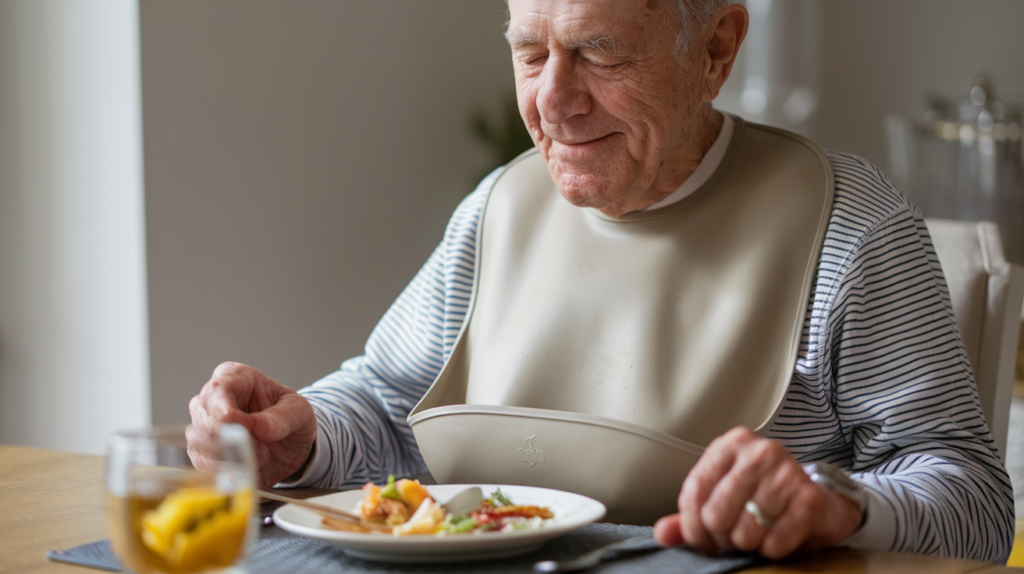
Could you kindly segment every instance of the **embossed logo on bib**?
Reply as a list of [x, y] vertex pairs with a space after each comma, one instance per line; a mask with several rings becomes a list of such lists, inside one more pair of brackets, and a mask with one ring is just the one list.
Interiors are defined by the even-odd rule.
[[539, 463], [546, 464], [544, 458], [544, 452], [536, 448], [535, 443], [538, 435], [534, 435], [529, 437], [525, 440], [524, 447], [517, 449], [516, 454], [517, 462], [521, 462], [528, 463], [531, 467]]

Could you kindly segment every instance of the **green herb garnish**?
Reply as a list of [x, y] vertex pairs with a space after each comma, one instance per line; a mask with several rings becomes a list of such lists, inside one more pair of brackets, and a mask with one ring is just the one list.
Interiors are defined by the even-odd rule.
[[398, 492], [394, 476], [389, 474], [387, 485], [381, 490], [380, 497], [403, 502], [402, 496]]
[[478, 524], [476, 519], [465, 515], [462, 515], [454, 517], [449, 517], [444, 526], [446, 532], [457, 534], [467, 532], [476, 528]]
[[498, 489], [494, 491], [488, 501], [491, 505], [495, 506], [499, 506], [512, 505], [513, 503]]

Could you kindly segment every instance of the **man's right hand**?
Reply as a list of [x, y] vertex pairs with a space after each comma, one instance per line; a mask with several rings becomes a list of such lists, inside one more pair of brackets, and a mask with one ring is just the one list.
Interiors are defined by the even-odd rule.
[[187, 431], [190, 457], [197, 468], [203, 468], [209, 462], [204, 455], [205, 446], [200, 438], [221, 423], [237, 423], [247, 428], [253, 438], [259, 478], [260, 488], [269, 488], [299, 470], [309, 457], [317, 432], [317, 425], [312, 405], [294, 390], [268, 377], [255, 368], [238, 363], [224, 362], [216, 368], [211, 378], [189, 404], [192, 422]]

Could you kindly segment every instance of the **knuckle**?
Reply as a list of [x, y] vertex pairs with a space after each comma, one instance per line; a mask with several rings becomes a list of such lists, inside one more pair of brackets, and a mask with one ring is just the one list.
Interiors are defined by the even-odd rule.
[[826, 510], [827, 502], [826, 497], [830, 495], [824, 488], [812, 483], [808, 483], [810, 495], [798, 498], [801, 501], [805, 501], [801, 506], [807, 508], [806, 515], [807, 519], [822, 515]]
[[711, 454], [721, 449], [729, 443], [728, 432], [724, 435], [721, 435], [713, 439], [708, 445], [704, 452], [698, 460], [698, 463], [708, 457]]
[[781, 470], [787, 478], [795, 480], [799, 479], [810, 484], [810, 480], [800, 464], [796, 462], [796, 459], [789, 458], [785, 467]]
[[680, 498], [681, 503], [685, 504], [691, 508], [699, 508], [703, 503], [707, 493], [713, 485], [711, 479], [699, 473], [691, 472], [684, 482]]
[[809, 499], [802, 497], [797, 497], [788, 510], [791, 516], [793, 522], [800, 525], [807, 525], [813, 517], [819, 514], [821, 510], [820, 505], [816, 503], [816, 496]]
[[759, 458], [771, 458], [775, 453], [771, 441], [764, 439], [760, 439], [758, 440], [752, 441], [750, 448], [752, 453]]
[[732, 520], [726, 514], [719, 504], [707, 504], [700, 510], [701, 519], [705, 527], [710, 531], [721, 533], [727, 533], [732, 525]]
[[221, 363], [214, 369], [213, 374], [214, 379], [233, 375], [243, 370], [246, 366], [244, 364], [232, 361], [226, 361]]
[[734, 427], [722, 435], [716, 438], [711, 444], [727, 445], [742, 442], [744, 437], [743, 431], [743, 427]]
[[779, 479], [783, 484], [796, 485], [812, 485], [809, 479], [800, 466], [794, 462], [791, 464], [787, 464], [779, 470]]
[[758, 436], [745, 426], [735, 426], [726, 434], [735, 440], [746, 442]]

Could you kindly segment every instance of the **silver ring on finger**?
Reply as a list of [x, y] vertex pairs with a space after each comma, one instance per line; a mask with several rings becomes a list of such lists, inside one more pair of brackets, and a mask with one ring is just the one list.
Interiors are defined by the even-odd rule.
[[765, 512], [752, 500], [748, 500], [744, 506], [745, 511], [751, 515], [758, 526], [766, 530], [770, 529], [776, 518]]

